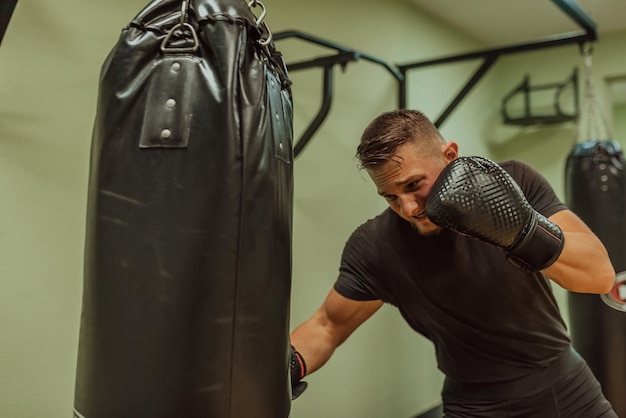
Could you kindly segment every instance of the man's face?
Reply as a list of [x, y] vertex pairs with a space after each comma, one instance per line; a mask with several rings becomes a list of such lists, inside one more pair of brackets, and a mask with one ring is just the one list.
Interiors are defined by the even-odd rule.
[[437, 235], [442, 228], [432, 223], [425, 215], [425, 207], [428, 196], [433, 184], [444, 167], [451, 161], [457, 157], [457, 145], [451, 142], [441, 146], [441, 152], [434, 155], [421, 156], [416, 145], [412, 143], [405, 143], [396, 149], [397, 161], [387, 161], [374, 168], [367, 170], [375, 184], [380, 195], [386, 199], [391, 209], [410, 224], [420, 235], [427, 236]]

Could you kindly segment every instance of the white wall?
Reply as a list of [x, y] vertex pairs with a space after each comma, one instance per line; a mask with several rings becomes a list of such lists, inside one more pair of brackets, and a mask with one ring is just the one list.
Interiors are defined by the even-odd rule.
[[[89, 149], [100, 67], [122, 28], [148, 2], [137, 0], [82, 1], [60, 0], [44, 1], [20, 0], [0, 50], [0, 192], [3, 196], [0, 214], [0, 417], [23, 418], [62, 418], [71, 412], [82, 286], [82, 258]], [[379, 66], [361, 61], [348, 65], [346, 72], [335, 71], [335, 98], [330, 115], [295, 165], [293, 325], [305, 319], [317, 308], [335, 280], [341, 248], [353, 228], [385, 207], [366, 175], [358, 171], [353, 157], [360, 133], [373, 116], [397, 106], [396, 82]], [[323, 369], [308, 378], [311, 387], [293, 405], [293, 418], [324, 417], [402, 418], [412, 416], [438, 402], [442, 377], [436, 369], [431, 344], [410, 331], [393, 308], [385, 308], [354, 334]], [[403, 0], [320, 1], [266, 0], [268, 23], [274, 32], [297, 29], [399, 64], [475, 50], [482, 45], [443, 26]], [[542, 79], [562, 78], [578, 60], [575, 46], [540, 54], [526, 54], [497, 64], [441, 128], [445, 137], [459, 142], [462, 155], [479, 154], [500, 158], [521, 158], [539, 167], [560, 189], [563, 161], [571, 143], [571, 129], [525, 130], [512, 132], [498, 124], [499, 99], [527, 71]], [[436, 118], [476, 68], [477, 62], [413, 71], [409, 78], [409, 105]], [[292, 72], [297, 139], [320, 105], [321, 74], [314, 71]], [[599, 73], [616, 76], [624, 67], [618, 62], [626, 35], [620, 34], [596, 46]], [[276, 43], [290, 62], [329, 53], [298, 41], [287, 40]]]

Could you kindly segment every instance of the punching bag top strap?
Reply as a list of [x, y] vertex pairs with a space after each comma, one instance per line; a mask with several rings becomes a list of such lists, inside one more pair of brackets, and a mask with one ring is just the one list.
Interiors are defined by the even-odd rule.
[[229, 21], [238, 24], [242, 24], [252, 28], [258, 28], [257, 19], [247, 2], [244, 0], [189, 0], [199, 22], [208, 21], [214, 22], [219, 21]]
[[[144, 32], [152, 32], [159, 36], [166, 36], [161, 45], [162, 52], [166, 53], [170, 52], [175, 54], [195, 52], [200, 47], [200, 36], [202, 26], [213, 24], [217, 22], [227, 22], [247, 28], [249, 37], [260, 45], [259, 51], [264, 54], [270, 67], [280, 80], [282, 89], [290, 90], [291, 81], [289, 79], [287, 69], [281, 54], [274, 47], [271, 31], [264, 19], [266, 12], [265, 6], [258, 0], [203, 0], [163, 0], [153, 2], [148, 5], [131, 21], [130, 26]], [[257, 18], [252, 10], [258, 7], [262, 10]]]
[[576, 144], [572, 150], [568, 158], [589, 158], [596, 164], [610, 164], [611, 167], [619, 171], [624, 169], [626, 165], [626, 161], [623, 152], [619, 143], [613, 140], [590, 140]]
[[188, 53], [195, 52], [199, 47], [199, 42], [196, 31], [193, 26], [187, 23], [187, 19], [189, 8], [189, 4], [187, 0], [182, 0], [179, 23], [173, 26], [169, 31], [167, 35], [163, 40], [160, 48], [163, 53]]
[[[187, 7], [189, 17], [194, 16], [198, 24], [209, 22], [226, 21], [256, 29], [260, 36], [260, 31], [257, 27], [256, 22], [257, 18], [252, 12], [245, 1], [241, 0], [190, 0]], [[173, 11], [181, 10], [181, 0], [164, 0], [159, 2], [152, 2], [141, 11], [133, 20], [131, 24], [136, 27], [143, 28], [150, 28], [155, 29], [155, 27], [172, 26], [179, 22], [179, 16], [172, 14]], [[190, 20], [188, 23], [193, 24]]]

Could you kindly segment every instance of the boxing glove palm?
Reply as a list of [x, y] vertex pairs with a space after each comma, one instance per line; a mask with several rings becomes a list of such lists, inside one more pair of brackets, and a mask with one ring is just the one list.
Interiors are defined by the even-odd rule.
[[306, 374], [306, 365], [303, 358], [297, 350], [291, 344], [290, 353], [290, 372], [291, 380], [292, 396], [292, 400], [294, 400], [302, 394], [307, 387], [307, 383], [301, 380]]
[[502, 248], [506, 251], [507, 259], [523, 271], [534, 272], [544, 269], [556, 261], [562, 250], [564, 241], [561, 229], [530, 206], [519, 186], [504, 169], [494, 162], [483, 157], [460, 157], [446, 166], [433, 185], [427, 201], [426, 214], [433, 223], [479, 239]]

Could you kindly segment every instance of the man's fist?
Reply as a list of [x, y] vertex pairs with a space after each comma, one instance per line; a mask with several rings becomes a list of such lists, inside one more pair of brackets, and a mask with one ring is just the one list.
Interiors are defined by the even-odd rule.
[[502, 248], [506, 251], [508, 260], [524, 271], [533, 272], [541, 270], [555, 262], [562, 250], [564, 242], [561, 229], [530, 206], [519, 186], [502, 167], [490, 160], [480, 157], [460, 157], [447, 165], [441, 173], [430, 191], [426, 207], [426, 214], [433, 223], [479, 239]]

